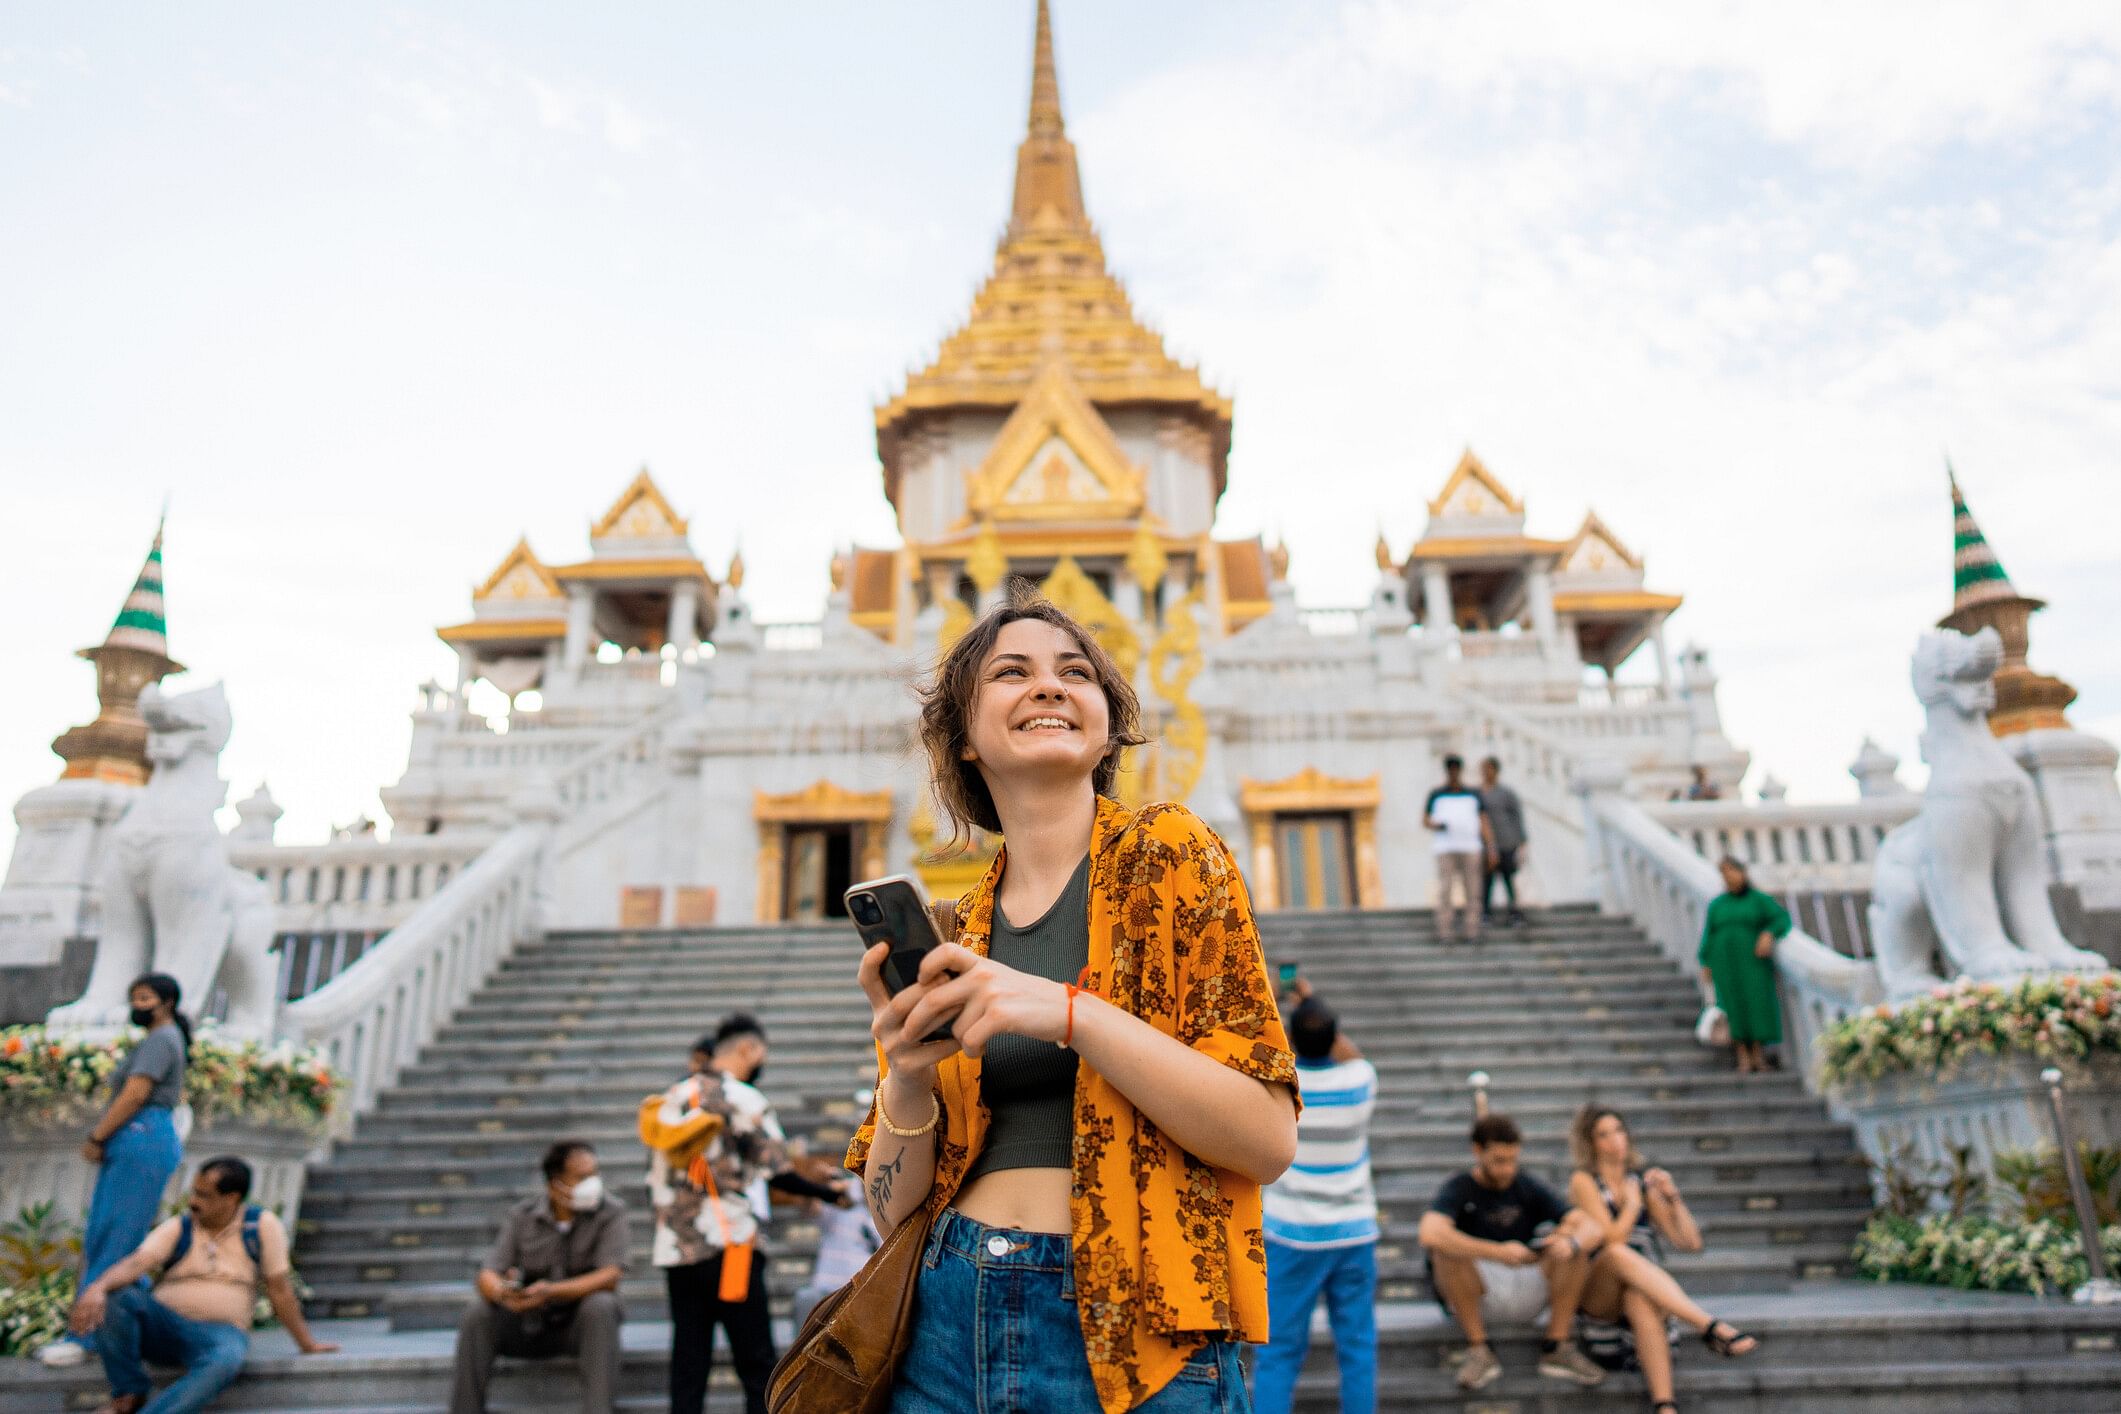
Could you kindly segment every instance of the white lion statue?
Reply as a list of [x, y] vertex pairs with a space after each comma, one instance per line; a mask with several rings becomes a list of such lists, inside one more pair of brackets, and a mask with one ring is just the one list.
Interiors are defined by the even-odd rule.
[[175, 977], [189, 1012], [204, 1008], [217, 982], [227, 993], [225, 1028], [235, 1035], [262, 1039], [271, 1035], [277, 1007], [271, 943], [274, 916], [264, 883], [229, 864], [227, 845], [212, 817], [227, 793], [216, 762], [232, 731], [229, 708], [221, 685], [171, 696], [152, 683], [141, 694], [138, 707], [149, 728], [146, 748], [153, 773], [110, 831], [98, 872], [102, 927], [86, 990], [79, 1000], [53, 1010], [46, 1022], [52, 1028], [102, 1030], [125, 1024], [130, 981], [149, 970]]
[[2041, 972], [2110, 970], [2106, 958], [2070, 945], [2059, 929], [2049, 898], [2041, 809], [2033, 782], [1990, 732], [1987, 716], [1995, 701], [1993, 678], [2001, 660], [2001, 641], [1992, 627], [1970, 636], [1947, 630], [1925, 633], [1913, 655], [1912, 682], [1927, 717], [1920, 748], [1931, 774], [1920, 813], [1888, 834], [1877, 857], [1869, 918], [1880, 975], [1889, 998], [1905, 999], [1942, 983], [1933, 961], [1940, 950], [1959, 976], [2001, 981]]

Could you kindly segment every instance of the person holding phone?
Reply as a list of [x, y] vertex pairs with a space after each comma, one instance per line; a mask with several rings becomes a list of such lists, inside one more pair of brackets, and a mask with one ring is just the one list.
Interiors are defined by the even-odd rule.
[[918, 1280], [912, 1335], [892, 1392], [896, 1414], [1020, 1407], [1188, 1414], [1249, 1408], [1236, 1346], [1268, 1338], [1261, 1190], [1289, 1165], [1296, 1145], [1295, 1071], [1239, 870], [1226, 844], [1181, 805], [1120, 806], [1111, 796], [1123, 749], [1142, 743], [1136, 694], [1091, 633], [1019, 580], [1004, 600], [957, 639], [924, 689], [920, 730], [937, 796], [962, 836], [975, 826], [1007, 838], [986, 876], [957, 906], [958, 939], [930, 948], [912, 984], [894, 992], [884, 973], [891, 944], [872, 945], [859, 965], [882, 1069], [875, 1101], [847, 1156], [883, 1233], [926, 1208], [935, 1221]]

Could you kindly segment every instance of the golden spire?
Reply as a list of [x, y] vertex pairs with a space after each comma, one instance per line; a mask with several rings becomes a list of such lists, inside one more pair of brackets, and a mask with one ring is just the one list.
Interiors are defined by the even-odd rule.
[[1065, 134], [1053, 48], [1048, 0], [1038, 0], [1033, 75], [1027, 136], [1019, 148], [1010, 231], [1013, 236], [1035, 226], [1088, 230], [1075, 151]]
[[1048, 3], [1038, 0], [1028, 131], [1020, 144], [1010, 221], [996, 251], [993, 270], [976, 294], [968, 319], [942, 342], [935, 359], [910, 374], [903, 389], [874, 412], [887, 498], [896, 506], [902, 455], [927, 419], [961, 409], [1014, 409], [1049, 363], [1060, 362], [1093, 406], [1140, 405], [1178, 419], [1201, 439], [1218, 498], [1225, 486], [1233, 410], [1230, 399], [1203, 384], [1197, 369], [1170, 356], [1160, 336], [1137, 319], [1123, 285], [1112, 275], [1083, 203], [1076, 154], [1063, 125]]

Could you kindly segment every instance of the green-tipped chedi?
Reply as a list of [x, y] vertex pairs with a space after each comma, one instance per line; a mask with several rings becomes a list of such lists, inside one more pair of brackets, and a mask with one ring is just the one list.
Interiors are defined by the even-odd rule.
[[145, 686], [183, 668], [169, 657], [163, 588], [163, 527], [159, 524], [150, 551], [103, 644], [78, 652], [96, 665], [100, 712], [92, 723], [69, 730], [53, 743], [53, 749], [65, 762], [62, 779], [95, 779], [127, 784], [142, 784], [150, 772], [145, 750], [147, 732], [136, 703]]

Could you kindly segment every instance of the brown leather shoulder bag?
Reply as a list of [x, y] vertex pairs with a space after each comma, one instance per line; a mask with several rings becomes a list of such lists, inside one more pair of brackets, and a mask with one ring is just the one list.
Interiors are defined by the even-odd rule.
[[919, 1270], [933, 1222], [926, 1205], [897, 1226], [875, 1254], [847, 1284], [818, 1304], [772, 1372], [767, 1399], [768, 1414], [880, 1414], [889, 1408], [895, 1372], [911, 1337]]

